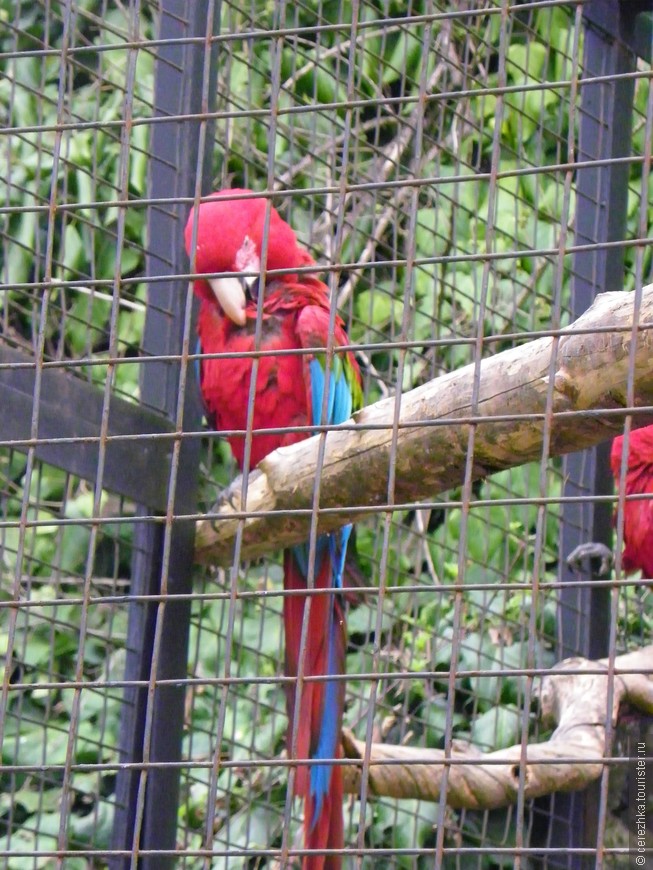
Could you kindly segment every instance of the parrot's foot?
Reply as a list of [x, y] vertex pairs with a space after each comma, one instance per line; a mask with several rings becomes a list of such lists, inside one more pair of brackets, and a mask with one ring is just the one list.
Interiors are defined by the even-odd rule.
[[578, 546], [568, 555], [566, 560], [567, 564], [572, 570], [580, 573], [583, 569], [582, 562], [586, 559], [600, 559], [600, 564], [597, 572], [599, 576], [604, 576], [609, 573], [613, 563], [613, 553], [606, 545], [596, 542], [589, 542]]

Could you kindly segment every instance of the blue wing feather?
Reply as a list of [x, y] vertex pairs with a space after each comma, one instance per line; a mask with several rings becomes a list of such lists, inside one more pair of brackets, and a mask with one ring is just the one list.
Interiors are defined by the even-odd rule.
[[351, 389], [346, 379], [344, 367], [340, 359], [336, 359], [333, 369], [331, 380], [335, 382], [335, 386], [332, 419], [332, 423], [340, 423], [344, 422], [350, 418], [352, 413], [352, 396]]
[[[336, 360], [329, 377], [329, 391], [327, 403], [327, 415], [326, 424], [330, 425], [342, 423], [349, 419], [352, 413], [352, 398], [351, 389], [346, 379], [344, 367], [340, 361]], [[322, 409], [326, 377], [324, 369], [320, 360], [315, 358], [310, 361], [309, 366], [311, 393], [311, 411], [313, 424], [319, 425], [322, 417]]]

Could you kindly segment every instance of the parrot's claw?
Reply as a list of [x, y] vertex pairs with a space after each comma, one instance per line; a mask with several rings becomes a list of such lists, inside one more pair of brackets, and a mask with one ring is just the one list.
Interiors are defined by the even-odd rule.
[[226, 491], [222, 493], [211, 509], [210, 513], [218, 516], [212, 516], [210, 520], [210, 524], [213, 530], [217, 533], [220, 522], [224, 517], [220, 515], [225, 506], [228, 505], [233, 512], [237, 512], [241, 509], [240, 504], [240, 500], [235, 493]]
[[234, 512], [241, 510], [240, 498], [234, 492], [230, 491], [223, 497], [223, 501], [227, 503], [231, 507]]
[[240, 510], [240, 499], [237, 493], [231, 490], [231, 488], [220, 493], [218, 498], [211, 509], [211, 513], [218, 513], [227, 505], [232, 511], [236, 512]]
[[609, 573], [613, 563], [614, 557], [612, 552], [606, 545], [596, 542], [590, 542], [577, 546], [568, 556], [566, 560], [568, 567], [576, 572], [581, 573], [583, 570], [582, 562], [586, 559], [590, 560], [595, 559], [599, 559], [600, 563], [598, 571], [598, 576], [604, 576]]

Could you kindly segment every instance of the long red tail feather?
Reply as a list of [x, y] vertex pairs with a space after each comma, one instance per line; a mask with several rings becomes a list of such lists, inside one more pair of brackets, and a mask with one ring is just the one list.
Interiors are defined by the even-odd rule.
[[[295, 780], [295, 794], [304, 799], [305, 848], [313, 850], [342, 850], [344, 846], [343, 817], [343, 785], [341, 767], [331, 767], [326, 796], [315, 796], [315, 779], [324, 780], [324, 765], [299, 765]], [[307, 636], [304, 652], [304, 677], [343, 673], [346, 641], [344, 616], [339, 594], [312, 594]], [[302, 684], [295, 753], [296, 760], [308, 760], [315, 757], [325, 717], [336, 730], [333, 752], [328, 754], [339, 758], [341, 753], [339, 741], [344, 700], [344, 680], [333, 683], [310, 681]], [[309, 596], [294, 595], [284, 597], [284, 611], [286, 654], [286, 674], [295, 677], [299, 671], [299, 657], [304, 607]], [[284, 585], [286, 590], [303, 590], [308, 586], [292, 550], [287, 550], [284, 555]], [[316, 855], [304, 857], [303, 870], [340, 870], [341, 856]], [[293, 727], [296, 699], [296, 684], [290, 684], [287, 689], [288, 731], [288, 750], [290, 755], [293, 745]], [[316, 577], [315, 588], [329, 588], [332, 583], [331, 563], [326, 553]], [[328, 626], [332, 627], [332, 668], [329, 672]], [[336, 706], [329, 716], [324, 715], [327, 692]]]

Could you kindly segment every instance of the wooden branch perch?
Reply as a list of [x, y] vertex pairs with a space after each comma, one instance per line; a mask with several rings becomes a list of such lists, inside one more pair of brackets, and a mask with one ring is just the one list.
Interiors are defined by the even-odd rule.
[[[558, 337], [541, 338], [440, 377], [401, 396], [385, 399], [360, 411], [354, 418], [356, 427], [328, 432], [320, 478], [320, 508], [353, 507], [347, 512], [320, 514], [319, 531], [326, 531], [365, 515], [367, 506], [388, 504], [388, 479], [393, 447], [393, 423], [396, 401], [400, 401], [399, 427], [396, 437], [394, 503], [423, 501], [464, 481], [468, 444], [474, 418], [473, 479], [542, 458], [543, 437], [551, 370], [553, 371], [551, 440], [548, 455], [553, 456], [589, 447], [622, 431], [625, 414], [603, 416], [586, 412], [628, 407], [628, 384], [633, 381], [635, 405], [653, 405], [653, 330], [653, 284], [643, 289], [637, 324], [634, 373], [629, 371], [635, 294], [620, 292], [601, 293], [587, 312]], [[265, 458], [249, 477], [247, 503], [242, 503], [240, 477], [223, 493], [215, 517], [197, 524], [196, 559], [202, 563], [229, 564], [233, 558], [233, 543], [244, 512], [260, 513], [244, 520], [241, 558], [254, 557], [308, 538], [320, 435], [296, 445], [279, 449]], [[636, 416], [634, 426], [652, 422], [653, 414]], [[478, 377], [478, 399], [474, 407], [473, 396]], [[300, 510], [302, 515], [278, 512]], [[512, 415], [513, 419], [492, 419]]]
[[[573, 657], [564, 661], [543, 680], [540, 695], [542, 721], [558, 725], [549, 740], [540, 744], [529, 744], [526, 748], [524, 796], [529, 799], [555, 792], [581, 789], [601, 775], [603, 765], [595, 760], [609, 754], [610, 747], [606, 745], [606, 722], [608, 715], [608, 673], [581, 673], [588, 670], [607, 669], [607, 659], [596, 662]], [[446, 796], [447, 802], [453, 808], [494, 809], [515, 803], [518, 795], [522, 752], [521, 744], [490, 753], [482, 753], [472, 745], [454, 740], [449, 768]], [[371, 744], [368, 790], [375, 795], [439, 801], [444, 765], [444, 751], [383, 744]], [[645, 670], [653, 674], [653, 645], [616, 658], [616, 670], [621, 673], [614, 678], [612, 718], [614, 723], [621, 703], [627, 701], [648, 715], [653, 714], [653, 678], [642, 674], [625, 672]], [[346, 792], [360, 794], [365, 743], [354, 739], [351, 732], [345, 731], [342, 738], [346, 758], [360, 759], [360, 765], [343, 767]], [[473, 764], [456, 764], [456, 761], [474, 760]]]

